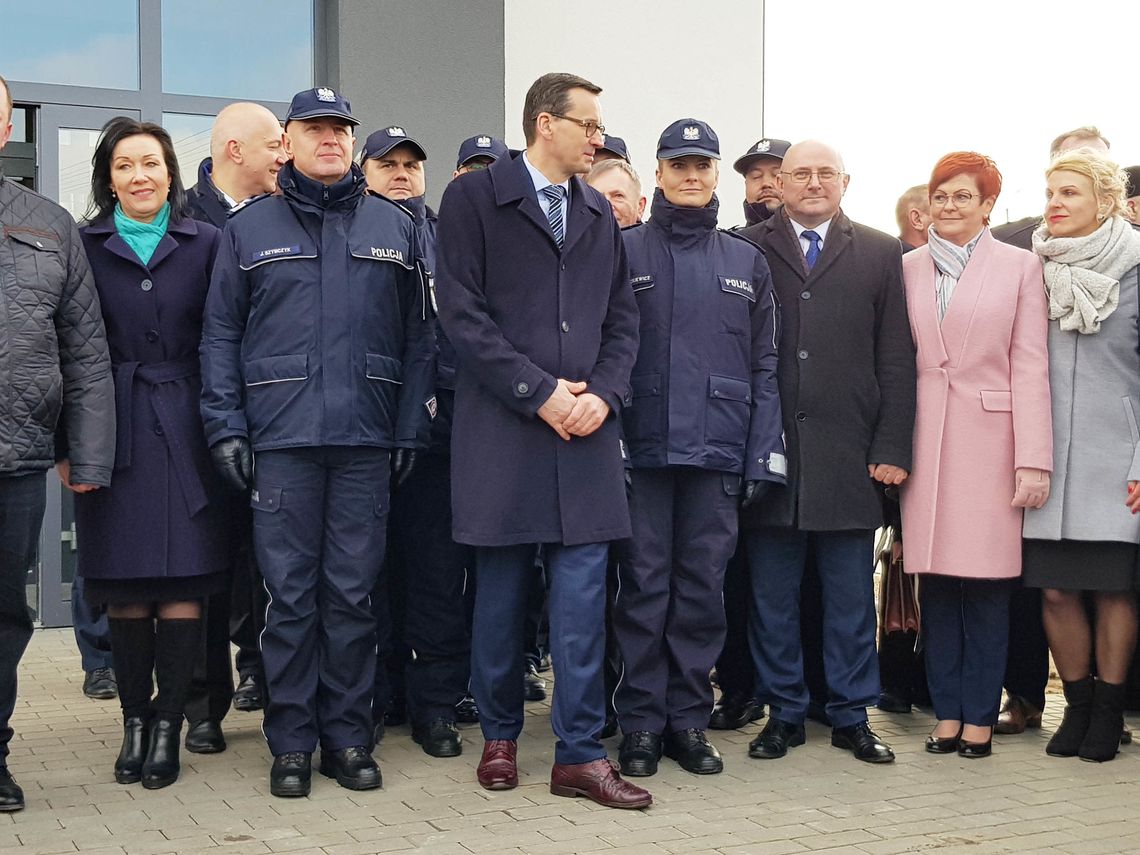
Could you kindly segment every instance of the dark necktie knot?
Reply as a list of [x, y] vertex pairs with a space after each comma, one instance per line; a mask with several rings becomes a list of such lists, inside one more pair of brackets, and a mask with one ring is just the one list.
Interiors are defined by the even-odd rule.
[[551, 184], [541, 188], [548, 201], [547, 215], [552, 233], [559, 247], [562, 247], [564, 240], [564, 229], [563, 195], [565, 188], [560, 185]]

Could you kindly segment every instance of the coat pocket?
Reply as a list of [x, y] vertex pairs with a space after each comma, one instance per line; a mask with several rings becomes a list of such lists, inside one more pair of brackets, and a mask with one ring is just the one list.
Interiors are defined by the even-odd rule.
[[713, 374], [709, 377], [708, 396], [706, 414], [706, 441], [711, 444], [735, 447], [743, 450], [747, 440], [749, 425], [751, 398], [751, 387], [749, 381]]
[[1011, 391], [992, 390], [982, 390], [979, 392], [983, 409], [990, 412], [1012, 412], [1012, 395]]
[[373, 353], [366, 353], [366, 375], [368, 379], [383, 381], [397, 385], [402, 384], [402, 364], [400, 360], [395, 358]]
[[252, 436], [256, 439], [274, 427], [288, 436], [294, 433], [300, 424], [300, 417], [292, 415], [294, 401], [301, 395], [308, 384], [308, 359], [306, 354], [289, 354], [252, 359], [244, 364], [246, 391], [246, 413]]
[[662, 377], [660, 373], [635, 375], [631, 378], [632, 404], [622, 410], [623, 428], [627, 441], [639, 444], [661, 442], [664, 436], [664, 430], [662, 406]]

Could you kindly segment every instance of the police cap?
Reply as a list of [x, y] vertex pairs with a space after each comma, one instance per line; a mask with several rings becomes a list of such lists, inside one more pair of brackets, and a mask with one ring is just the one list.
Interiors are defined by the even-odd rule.
[[464, 139], [459, 148], [456, 165], [457, 170], [474, 158], [483, 157], [495, 160], [508, 154], [508, 148], [503, 141], [488, 134], [481, 134]]
[[748, 171], [757, 160], [767, 157], [782, 161], [791, 144], [789, 141], [772, 138], [765, 138], [758, 141], [744, 154], [733, 163], [733, 169], [742, 175], [746, 175]]
[[285, 118], [285, 123], [295, 120], [302, 120], [326, 117], [342, 119], [354, 127], [361, 124], [352, 114], [349, 102], [331, 88], [319, 87], [301, 91], [294, 95]]
[[658, 159], [671, 159], [690, 155], [694, 155], [720, 159], [719, 139], [708, 123], [695, 119], [689, 118], [679, 120], [669, 125], [659, 138], [656, 155]]
[[621, 138], [613, 135], [605, 134], [605, 143], [600, 148], [600, 150], [610, 152], [630, 164], [630, 159], [625, 141]]
[[382, 157], [398, 145], [405, 144], [409, 145], [416, 151], [419, 160], [427, 160], [427, 153], [423, 146], [415, 140], [407, 135], [403, 127], [397, 124], [393, 124], [382, 128], [369, 135], [361, 153], [361, 161], [373, 158]]

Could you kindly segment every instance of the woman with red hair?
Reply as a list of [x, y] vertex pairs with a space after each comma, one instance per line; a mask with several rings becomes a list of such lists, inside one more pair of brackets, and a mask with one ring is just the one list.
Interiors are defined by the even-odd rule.
[[921, 574], [920, 600], [928, 682], [938, 724], [926, 741], [926, 751], [972, 758], [988, 756], [999, 706], [1008, 645], [1008, 607], [1013, 581], [1020, 576], [1023, 508], [1040, 508], [1048, 498], [1052, 453], [1047, 342], [1047, 309], [1040, 261], [1031, 253], [996, 241], [986, 226], [1001, 188], [1001, 175], [991, 158], [972, 152], [955, 152], [940, 159], [928, 183], [932, 221], [927, 245], [904, 255], [903, 270], [910, 322], [917, 352], [917, 398], [913, 472], [900, 489], [906, 548], [906, 572]]

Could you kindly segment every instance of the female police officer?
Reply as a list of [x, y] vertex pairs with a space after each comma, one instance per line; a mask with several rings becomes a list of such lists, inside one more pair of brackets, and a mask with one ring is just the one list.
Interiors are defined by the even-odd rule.
[[670, 124], [659, 139], [657, 181], [650, 223], [624, 231], [631, 281], [640, 311], [640, 346], [632, 378], [633, 404], [622, 416], [632, 462], [631, 510], [633, 533], [630, 556], [622, 563], [614, 624], [625, 667], [615, 698], [624, 738], [619, 753], [623, 773], [652, 776], [662, 750], [691, 773], [720, 773], [723, 761], [704, 735], [713, 701], [708, 676], [724, 640], [723, 575], [736, 542], [738, 497], [752, 502], [772, 483], [784, 482], [785, 463], [776, 375], [777, 309], [765, 256], [753, 243], [716, 229], [719, 142], [706, 123], [687, 118]]

